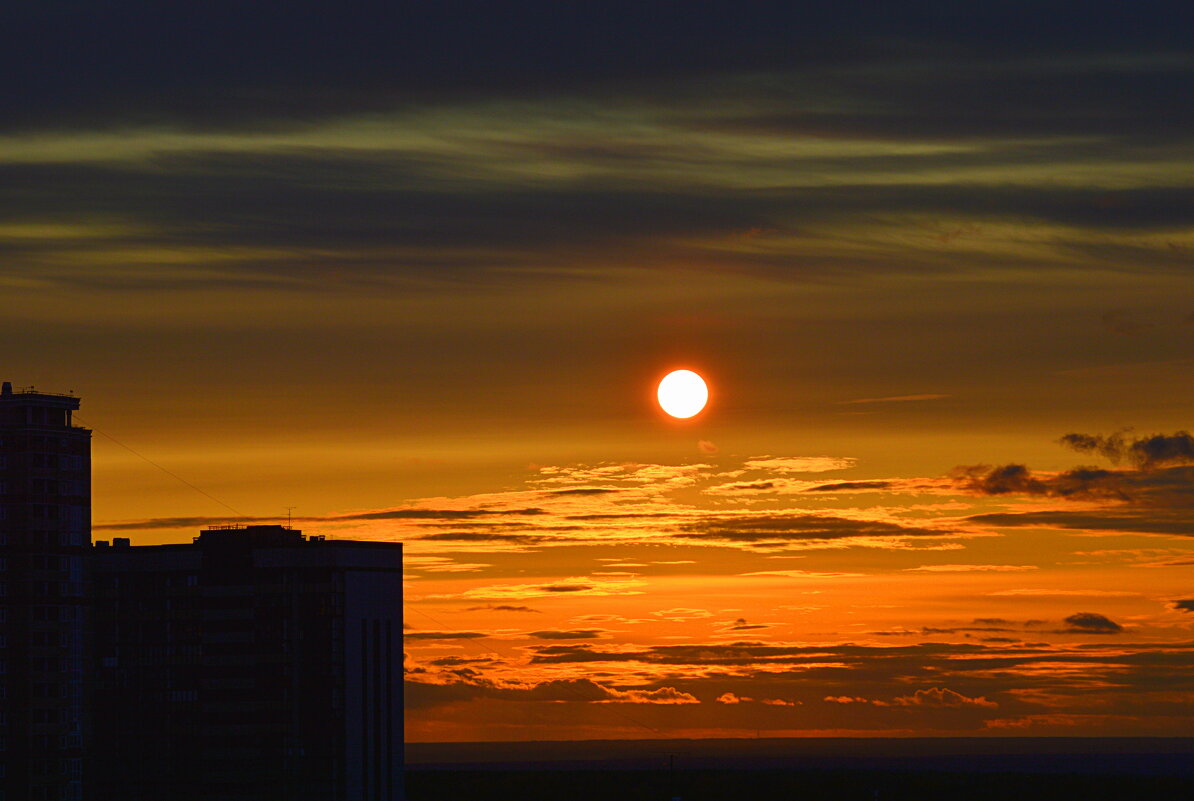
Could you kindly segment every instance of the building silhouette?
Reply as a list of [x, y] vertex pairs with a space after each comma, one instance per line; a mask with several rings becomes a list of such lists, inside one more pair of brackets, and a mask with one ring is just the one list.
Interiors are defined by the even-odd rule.
[[3, 799], [14, 801], [76, 801], [83, 798], [84, 752], [88, 705], [86, 680], [88, 617], [86, 565], [90, 549], [90, 431], [73, 425], [72, 414], [80, 405], [77, 397], [13, 389], [8, 381], [0, 389], [0, 774]]
[[279, 525], [208, 528], [190, 544], [131, 546], [126, 539], [95, 543], [96, 689], [95, 798], [111, 801], [178, 799], [333, 801], [395, 801], [402, 794], [402, 599], [400, 543], [326, 540]]
[[403, 797], [402, 548], [401, 544], [325, 539], [282, 526], [229, 526], [203, 530], [191, 544], [132, 546], [127, 538], [90, 544], [90, 431], [72, 424], [78, 397], [13, 389], [6, 381], [0, 390], [0, 801], [134, 801], [141, 799], [224, 801], [397, 801]]

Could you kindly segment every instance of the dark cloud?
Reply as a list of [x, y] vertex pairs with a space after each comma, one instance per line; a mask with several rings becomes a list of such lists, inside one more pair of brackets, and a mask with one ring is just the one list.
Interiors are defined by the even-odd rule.
[[728, 490], [768, 490], [775, 487], [776, 483], [772, 481], [757, 481], [755, 482], [734, 483], [726, 485], [722, 488]]
[[[411, 509], [382, 510], [341, 515], [295, 517], [292, 522], [312, 524], [357, 520], [419, 520], [437, 521], [472, 520], [476, 518], [498, 516], [524, 517], [544, 514], [543, 510], [535, 508], [506, 510], [457, 510]], [[279, 524], [279, 517], [166, 517], [93, 524], [91, 529], [117, 531], [158, 530], [184, 528], [192, 529], [231, 524]], [[468, 540], [527, 542], [539, 539], [531, 535], [506, 535], [483, 532], [462, 532], [456, 533], [422, 535], [421, 539]], [[473, 523], [473, 527], [487, 524]]]
[[892, 487], [892, 482], [886, 481], [855, 481], [853, 482], [839, 482], [822, 485], [810, 488], [805, 492], [841, 491], [886, 489]]
[[681, 526], [681, 536], [688, 539], [705, 540], [719, 540], [763, 546], [780, 545], [786, 542], [813, 540], [832, 540], [862, 537], [946, 536], [949, 531], [901, 525], [879, 521], [868, 521], [813, 514], [791, 514], [753, 515], [713, 516]]
[[410, 508], [373, 511], [334, 516], [320, 519], [331, 520], [371, 520], [432, 519], [455, 520], [491, 516], [531, 516], [545, 514], [544, 510], [537, 508], [529, 508], [505, 510], [453, 510]]
[[951, 473], [964, 490], [986, 495], [1022, 494], [1082, 498], [1109, 498], [1128, 499], [1125, 490], [1133, 484], [1133, 477], [1120, 472], [1081, 467], [1055, 475], [1035, 476], [1024, 464], [1010, 464], [999, 466], [978, 465], [957, 467]]
[[674, 518], [676, 515], [668, 513], [603, 513], [599, 514], [568, 515], [564, 518], [568, 520], [581, 521], [618, 520], [649, 519]]
[[603, 651], [587, 645], [569, 646], [546, 646], [535, 649], [531, 663], [614, 662], [639, 662], [668, 665], [700, 665], [705, 664], [728, 665], [796, 664], [822, 662], [831, 657], [850, 664], [859, 663], [868, 658], [928, 658], [935, 654], [978, 654], [983, 652], [983, 646], [965, 644], [925, 643], [910, 646], [876, 647], [846, 644], [822, 647], [808, 646], [773, 645], [757, 642], [736, 642], [727, 644], [658, 646], [638, 651]]
[[960, 478], [965, 489], [987, 495], [997, 495], [1013, 493], [1046, 494], [1047, 489], [1044, 483], [1032, 477], [1027, 467], [1019, 464], [1010, 464], [1002, 466], [992, 467], [984, 465], [958, 467], [954, 469], [954, 475]]
[[463, 532], [439, 532], [420, 536], [419, 540], [455, 542], [486, 542], [520, 544], [533, 544], [543, 541], [544, 537], [533, 535], [526, 535], [504, 534], [496, 532], [485, 532], [465, 531]]
[[1060, 439], [1061, 443], [1081, 452], [1097, 453], [1110, 459], [1114, 462], [1129, 461], [1144, 469], [1194, 463], [1194, 436], [1185, 431], [1179, 431], [1171, 435], [1158, 434], [1131, 439], [1123, 432], [1107, 435], [1092, 435], [1077, 433], [1067, 434]]
[[477, 632], [443, 632], [431, 631], [423, 632], [419, 631], [411, 632], [407, 631], [403, 636], [405, 640], [464, 640], [488, 637], [488, 634]]
[[[968, 129], [1026, 135], [1045, 119], [1059, 126], [1095, 125], [1106, 117], [1142, 117], [1144, 126], [1155, 106], [1168, 101], [1179, 127], [1186, 107], [1180, 72], [1173, 68], [1116, 69], [1123, 55], [1185, 49], [1187, 44], [1169, 15], [1133, 11], [1129, 25], [1112, 13], [1073, 14], [1066, 6], [1032, 6], [1032, 25], [1024, 25], [1026, 8], [1017, 2], [969, 5], [965, 16], [941, 0], [891, 7], [850, 0], [819, 6], [696, 4], [666, 1], [645, 5], [617, 0], [590, 6], [527, 0], [496, 6], [463, 0], [425, 4], [361, 3], [329, 13], [325, 3], [304, 0], [255, 2], [250, 9], [233, 2], [147, 5], [127, 0], [93, 4], [44, 0], [8, 14], [0, 67], [8, 82], [3, 124], [10, 129], [152, 123], [204, 128], [300, 126], [326, 116], [486, 94], [533, 95], [582, 87], [610, 89], [634, 82], [743, 71], [801, 70], [811, 72], [838, 65], [875, 65], [872, 93], [887, 98], [900, 65], [951, 55], [955, 68], [928, 71], [944, 87], [938, 97], [919, 87], [897, 94], [918, 134]], [[997, 76], [1001, 62], [1036, 56], [1036, 70]], [[1101, 56], [1076, 69], [1048, 70], [1048, 61], [1086, 54]], [[869, 82], [847, 74], [834, 90], [866, 90]], [[889, 118], [871, 136], [896, 130]], [[46, 59], [44, 48], [52, 44], [62, 59]], [[1030, 110], [1019, 110], [1011, 98], [1027, 98]], [[783, 131], [811, 124], [784, 120]], [[813, 128], [824, 135], [833, 124]]]
[[1190, 506], [1194, 501], [1194, 469], [1189, 466], [1163, 467], [1153, 466], [1149, 469], [1133, 470], [1109, 470], [1091, 467], [1079, 467], [1057, 474], [1034, 474], [1024, 465], [1011, 464], [995, 467], [984, 465], [956, 467], [951, 474], [964, 490], [987, 495], [1023, 494], [1076, 499], [1103, 499], [1130, 502], [1140, 506], [1161, 507]]
[[686, 704], [699, 702], [695, 697], [669, 686], [647, 686], [639, 688], [621, 688], [603, 685], [589, 679], [560, 679], [531, 684], [500, 684], [480, 677], [467, 669], [449, 672], [456, 678], [448, 683], [406, 682], [404, 697], [407, 708], [414, 709], [481, 699], [491, 700], [551, 703], [625, 703], [648, 704]]
[[[518, 272], [523, 278], [574, 275], [552, 267], [565, 252], [573, 262], [581, 246], [588, 259], [604, 263], [632, 252], [642, 266], [673, 264], [680, 256], [695, 269], [733, 264], [738, 269], [796, 281], [893, 269], [886, 248], [871, 256], [809, 253], [798, 260], [785, 250], [693, 251], [681, 243], [692, 237], [737, 236], [744, 230], [767, 228], [790, 234], [822, 225], [857, 222], [890, 213], [947, 219], [1039, 221], [1067, 226], [1161, 228], [1194, 226], [1194, 188], [1120, 190], [1110, 212], [1104, 190], [904, 182], [756, 189], [721, 188], [694, 175], [648, 189], [615, 178], [530, 187], [456, 174], [466, 168], [440, 155], [339, 147], [264, 149], [254, 151], [151, 154], [125, 161], [0, 164], [0, 220], [50, 220], [67, 224], [104, 218], [136, 222], [135, 232], [103, 239], [40, 239], [9, 246], [2, 272], [94, 288], [175, 288], [197, 284], [322, 291], [329, 282], [363, 286], [512, 280], [511, 263], [536, 267]], [[152, 261], [136, 275], [104, 269], [65, 269], [63, 256], [84, 260], [97, 248], [133, 249]], [[152, 263], [153, 253], [190, 250], [226, 252], [218, 268], [182, 272]], [[962, 269], [964, 265], [901, 244], [899, 270], [917, 274]], [[1163, 250], [1137, 253], [1133, 268], [1183, 269], [1186, 262]], [[1108, 269], [1124, 269], [1123, 259], [1087, 254]], [[904, 172], [928, 167], [920, 163], [899, 167]], [[809, 165], [827, 169], [819, 157]]]
[[922, 627], [921, 632], [926, 635], [933, 634], [953, 634], [965, 632], [1005, 632], [1016, 631], [1016, 629], [1006, 627], [992, 626], [972, 626], [970, 627], [950, 627], [946, 628], [932, 627]]
[[1184, 600], [1176, 600], [1170, 603], [1173, 609], [1187, 612], [1194, 612], [1194, 599], [1186, 599]]
[[488, 658], [468, 658], [453, 656], [449, 656], [430, 660], [427, 664], [438, 667], [455, 667], [473, 664], [491, 664], [496, 660]]
[[1105, 511], [1084, 512], [1050, 511], [1015, 513], [996, 513], [977, 515], [966, 518], [972, 522], [999, 527], [1038, 527], [1074, 530], [1104, 531], [1185, 536], [1194, 536], [1194, 521], [1186, 509], [1168, 510], [1164, 509], [1139, 511], [1110, 509]]
[[[818, 719], [812, 709], [825, 698], [850, 698], [863, 714], [848, 720], [859, 728], [890, 728], [897, 725], [892, 715], [945, 715], [952, 710], [970, 715], [941, 722], [943, 726], [981, 727], [984, 720], [1003, 715], [1085, 713], [1093, 693], [1098, 695], [1101, 713], [1145, 722], [1153, 714], [1185, 721], [1192, 707], [1182, 694], [1194, 689], [1194, 643], [1115, 643], [1115, 648], [1088, 642], [1069, 645], [1019, 642], [1008, 637], [985, 642], [929, 643], [890, 647], [843, 643], [812, 646], [755, 642], [713, 643], [644, 647], [632, 650], [616, 646], [604, 648], [589, 644], [546, 645], [532, 649], [531, 664], [576, 665], [587, 671], [601, 670], [601, 663], [640, 665], [642, 676], [664, 671], [676, 688], [712, 703], [728, 691], [741, 698], [782, 698], [803, 704], [810, 722]], [[1113, 633], [1107, 623], [1087, 621], [1089, 628], [1065, 631], [1068, 635]], [[843, 709], [823, 725], [843, 725]]]
[[1107, 634], [1119, 633], [1123, 630], [1122, 626], [1103, 615], [1097, 613], [1081, 612], [1068, 616], [1064, 621], [1069, 627], [1068, 631], [1073, 632]]
[[593, 629], [591, 630], [548, 630], [531, 632], [527, 635], [537, 639], [552, 640], [566, 640], [595, 639], [600, 638], [603, 633], [603, 630]]
[[572, 488], [573, 489], [550, 490], [547, 494], [554, 496], [567, 496], [571, 495], [588, 496], [615, 494], [622, 490], [607, 488]]
[[226, 517], [169, 517], [141, 520], [94, 524], [91, 527], [93, 531], [111, 530], [116, 531], [154, 530], [184, 528], [191, 529], [198, 529], [215, 525], [225, 525], [231, 522], [244, 523], [277, 523], [279, 519], [275, 517], [265, 518], [261, 517], [237, 518], [231, 520]]
[[724, 631], [744, 631], [757, 630], [771, 628], [771, 626], [766, 624], [751, 624], [744, 618], [738, 618], [729, 625], [724, 628]]
[[500, 605], [491, 605], [474, 607], [470, 607], [465, 611], [477, 611], [486, 610], [531, 613], [542, 613], [541, 610], [534, 609], [526, 606], [498, 604]]

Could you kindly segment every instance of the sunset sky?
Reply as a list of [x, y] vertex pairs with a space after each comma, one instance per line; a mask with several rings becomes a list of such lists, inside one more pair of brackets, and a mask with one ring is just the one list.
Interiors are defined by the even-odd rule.
[[[185, 543], [207, 524], [293, 519], [306, 533], [406, 543], [407, 738], [419, 741], [854, 735], [1189, 735], [1194, 701], [1194, 205], [1194, 16], [1186, 3], [698, 3], [694, 2], [164, 3], [39, 1], [8, 13], [0, 56], [0, 302], [5, 381], [81, 395], [80, 423], [94, 428], [94, 537]], [[676, 367], [700, 371], [712, 391], [708, 409], [689, 421], [670, 420], [654, 403], [654, 384]]]

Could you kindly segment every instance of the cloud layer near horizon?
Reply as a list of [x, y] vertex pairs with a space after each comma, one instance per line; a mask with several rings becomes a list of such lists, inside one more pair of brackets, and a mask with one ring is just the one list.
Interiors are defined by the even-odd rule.
[[[1177, 734], [1194, 698], [1186, 676], [1193, 647], [1180, 566], [1194, 558], [1189, 536], [1169, 531], [1158, 548], [1138, 540], [1156, 533], [1130, 521], [1159, 514], [1190, 514], [1190, 474], [1179, 465], [1036, 472], [1024, 467], [959, 468], [942, 477], [838, 481], [777, 496], [765, 485], [807, 472], [860, 471], [854, 459], [751, 457], [736, 462], [718, 456], [719, 463], [540, 466], [521, 489], [457, 499], [438, 498], [401, 510], [333, 515], [315, 523], [344, 526], [355, 536], [401, 537], [407, 545], [409, 578], [408, 688], [413, 736], [549, 736], [572, 720], [588, 735], [731, 733], [752, 727], [780, 734], [839, 733]], [[1063, 491], [1081, 474], [1115, 482], [1122, 492]], [[636, 704], [636, 728], [591, 706], [610, 704]], [[1110, 536], [1136, 547], [1094, 549], [1072, 534]], [[538, 725], [520, 735], [502, 727], [533, 707]], [[702, 606], [666, 607], [679, 588]], [[982, 561], [990, 554], [1035, 558], [1035, 563]], [[742, 494], [719, 493], [728, 475], [743, 485]], [[536, 612], [533, 625], [498, 612]], [[1003, 534], [1020, 526], [1035, 526], [1046, 531]], [[1121, 589], [1103, 589], [1108, 574]]]

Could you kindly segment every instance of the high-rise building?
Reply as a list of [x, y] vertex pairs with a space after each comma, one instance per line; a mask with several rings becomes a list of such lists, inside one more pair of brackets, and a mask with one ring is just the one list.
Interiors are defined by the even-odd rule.
[[86, 685], [88, 612], [85, 561], [90, 551], [90, 430], [72, 425], [72, 413], [80, 407], [78, 397], [19, 390], [4, 382], [0, 391], [0, 775], [1, 797], [6, 801], [77, 801], [83, 797], [83, 761], [86, 724]]
[[89, 780], [88, 801], [208, 800], [235, 801], [395, 801], [402, 797], [402, 599], [401, 544], [324, 539], [278, 525], [205, 529], [191, 544], [131, 546], [126, 539], [95, 543], [96, 686], [94, 784]]

